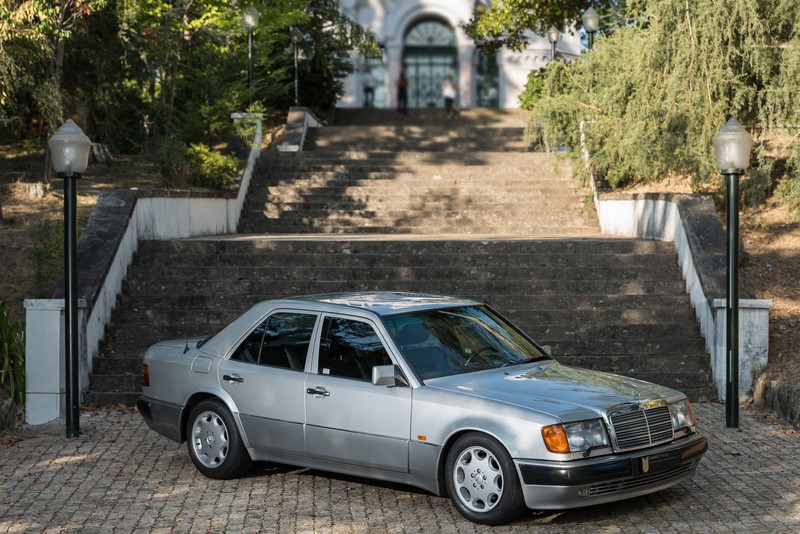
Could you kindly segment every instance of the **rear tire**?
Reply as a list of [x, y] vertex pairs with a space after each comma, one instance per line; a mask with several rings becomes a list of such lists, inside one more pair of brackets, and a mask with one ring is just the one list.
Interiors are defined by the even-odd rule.
[[201, 402], [192, 410], [188, 421], [186, 435], [189, 454], [196, 468], [205, 476], [216, 479], [229, 479], [236, 478], [246, 473], [252, 465], [252, 461], [242, 441], [234, 420], [228, 409], [219, 400], [209, 399]]
[[503, 446], [491, 436], [473, 432], [462, 436], [457, 439], [447, 456], [445, 468], [445, 480], [449, 497], [455, 508], [466, 518], [476, 523], [495, 526], [508, 522], [520, 516], [526, 508], [516, 467]]

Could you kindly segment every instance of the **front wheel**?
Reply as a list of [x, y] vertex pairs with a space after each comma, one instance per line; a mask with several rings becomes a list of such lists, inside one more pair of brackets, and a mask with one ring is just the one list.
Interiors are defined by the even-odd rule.
[[198, 470], [204, 475], [210, 478], [221, 479], [229, 479], [236, 478], [244, 474], [252, 466], [252, 461], [242, 441], [235, 423], [229, 411], [220, 401], [209, 399], [201, 402], [193, 409], [188, 420], [187, 435], [187, 445], [190, 457]]
[[503, 446], [492, 437], [477, 433], [470, 433], [459, 437], [447, 455], [445, 470], [446, 483], [449, 496], [456, 509], [466, 518], [477, 523], [489, 525], [499, 525], [517, 518], [526, 509], [518, 475], [513, 462]]

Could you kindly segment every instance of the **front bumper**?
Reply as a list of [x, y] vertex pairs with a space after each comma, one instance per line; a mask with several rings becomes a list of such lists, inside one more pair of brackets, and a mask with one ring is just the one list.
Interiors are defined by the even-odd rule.
[[566, 509], [598, 504], [636, 497], [665, 489], [691, 477], [708, 447], [706, 438], [697, 433], [686, 439], [660, 446], [628, 453], [571, 462], [553, 462], [526, 460], [515, 460], [519, 473], [526, 504], [530, 509]]

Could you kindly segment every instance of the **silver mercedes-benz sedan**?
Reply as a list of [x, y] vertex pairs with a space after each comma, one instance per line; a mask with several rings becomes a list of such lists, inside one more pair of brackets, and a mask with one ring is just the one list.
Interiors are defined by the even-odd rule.
[[667, 488], [691, 477], [707, 448], [707, 441], [697, 429], [692, 408], [685, 395], [669, 388], [621, 376], [559, 365], [539, 346], [487, 305], [462, 298], [398, 293], [357, 293], [300, 297], [259, 303], [209, 338], [159, 342], [144, 355], [143, 394], [137, 407], [151, 429], [179, 443], [187, 441], [189, 455], [200, 473], [224, 480], [245, 474], [253, 461], [270, 461], [408, 484], [448, 497], [463, 516], [475, 522], [494, 525], [515, 519], [526, 509], [565, 509], [631, 498]]

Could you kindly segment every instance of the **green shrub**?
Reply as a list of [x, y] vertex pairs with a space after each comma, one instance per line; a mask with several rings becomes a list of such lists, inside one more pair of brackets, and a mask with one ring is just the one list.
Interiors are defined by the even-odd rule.
[[24, 329], [21, 322], [12, 320], [7, 302], [0, 300], [0, 385], [9, 384], [11, 397], [18, 405], [23, 406], [25, 401], [25, 348]]
[[186, 178], [189, 172], [189, 165], [187, 148], [182, 141], [174, 137], [165, 137], [160, 140], [155, 148], [148, 154], [148, 158], [155, 164], [157, 169], [162, 178], [162, 184], [166, 187], [178, 187], [186, 183]]
[[232, 156], [222, 154], [202, 144], [192, 144], [188, 151], [188, 157], [191, 169], [192, 183], [197, 186], [219, 189], [231, 186], [235, 183], [239, 167], [239, 160]]

